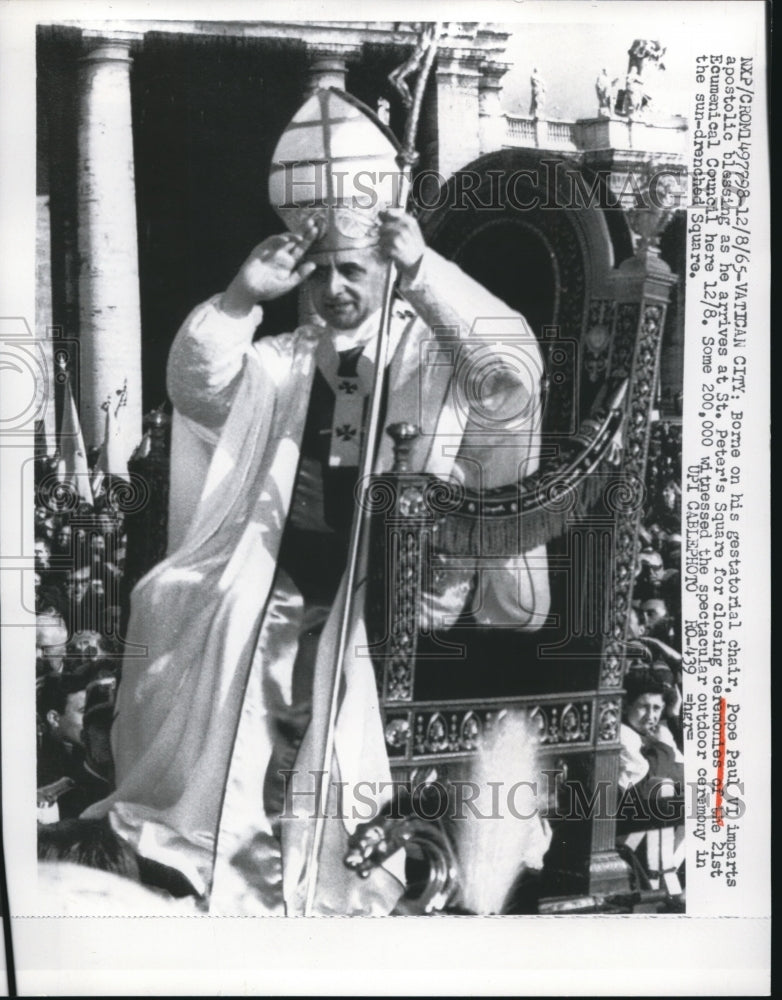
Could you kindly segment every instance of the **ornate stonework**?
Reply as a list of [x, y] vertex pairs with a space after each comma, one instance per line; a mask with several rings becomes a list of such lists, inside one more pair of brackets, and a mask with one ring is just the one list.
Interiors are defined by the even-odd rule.
[[[480, 749], [483, 739], [496, 725], [499, 709], [476, 702], [466, 705], [412, 708], [406, 711], [390, 709], [386, 712], [385, 734], [388, 753], [394, 762], [405, 760], [413, 761], [430, 757], [441, 759], [469, 755]], [[540, 746], [546, 748], [562, 747], [587, 748], [593, 739], [593, 702], [588, 697], [560, 698], [555, 701], [530, 698], [521, 703], [538, 736]]]

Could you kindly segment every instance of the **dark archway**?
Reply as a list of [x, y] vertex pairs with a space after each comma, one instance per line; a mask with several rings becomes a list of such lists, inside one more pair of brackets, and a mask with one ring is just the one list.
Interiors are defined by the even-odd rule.
[[[421, 215], [428, 243], [525, 317], [541, 341], [549, 378], [544, 425], [544, 461], [557, 462], [559, 441], [576, 433], [580, 419], [579, 390], [582, 341], [595, 307], [613, 296], [612, 272], [632, 251], [629, 229], [607, 186], [572, 160], [530, 149], [506, 149], [482, 157], [451, 178], [437, 207]], [[508, 628], [454, 630], [452, 637], [464, 642], [465, 656], [448, 663], [448, 686], [450, 697], [526, 695], [535, 692], [586, 690], [597, 685], [601, 634], [574, 634], [573, 600], [582, 603], [581, 583], [570, 579], [576, 541], [567, 533], [549, 542], [549, 565], [552, 602], [550, 623], [537, 633], [525, 635]], [[417, 668], [415, 698], [437, 698], [442, 685], [442, 665], [423, 662]], [[596, 192], [592, 201], [581, 194], [585, 191]]]
[[427, 206], [421, 217], [428, 243], [527, 317], [536, 336], [547, 343], [544, 352], [549, 384], [544, 423], [548, 433], [569, 435], [575, 433], [580, 422], [579, 389], [579, 360], [593, 302], [612, 296], [611, 275], [617, 263], [633, 252], [628, 226], [611, 193], [607, 175], [594, 173], [582, 168], [576, 159], [532, 149], [505, 149], [481, 157], [455, 174], [435, 200], [423, 182], [413, 186], [422, 206]]
[[522, 314], [537, 333], [555, 321], [557, 302], [557, 271], [555, 259], [539, 231], [523, 223], [503, 218], [489, 223], [476, 231], [456, 254], [454, 261], [486, 288]]

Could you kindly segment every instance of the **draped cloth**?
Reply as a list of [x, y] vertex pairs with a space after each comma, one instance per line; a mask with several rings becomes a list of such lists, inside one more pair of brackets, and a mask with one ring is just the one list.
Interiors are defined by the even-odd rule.
[[[321, 327], [305, 325], [293, 333], [251, 342], [260, 311], [241, 327], [220, 314], [215, 299], [195, 309], [179, 334], [169, 362], [170, 391], [176, 408], [172, 443], [170, 555], [137, 583], [132, 595], [127, 649], [112, 735], [117, 791], [83, 815], [108, 815], [115, 830], [144, 856], [179, 869], [209, 901], [209, 913], [301, 913], [307, 855], [323, 744], [339, 622], [346, 595], [343, 582], [320, 634], [311, 677], [311, 718], [300, 743], [288, 789], [290, 806], [278, 820], [264, 809], [264, 781], [285, 723], [297, 719], [293, 666], [306, 628], [302, 596], [278, 565], [278, 553], [293, 494], [315, 365], [335, 364], [334, 345]], [[415, 309], [399, 312], [393, 321], [387, 423], [414, 418], [423, 432], [413, 451], [413, 468], [469, 481], [479, 451], [487, 485], [514, 481], [537, 466], [537, 386], [541, 366], [525, 321], [452, 265], [428, 251], [415, 283], [404, 293]], [[366, 797], [379, 805], [390, 797], [390, 772], [363, 616], [367, 553], [361, 549], [342, 683], [315, 911], [321, 914], [377, 914], [390, 912], [402, 891], [401, 857], [362, 880], [342, 865], [348, 833], [368, 817]], [[528, 363], [523, 375], [505, 373], [490, 403], [495, 415], [504, 398], [515, 413], [524, 402], [531, 416], [496, 449], [455, 390], [459, 338], [469, 338], [476, 317], [493, 318], [495, 339], [512, 329], [526, 336]], [[544, 549], [492, 564], [481, 573], [474, 613], [506, 624], [537, 628], [549, 609]], [[376, 470], [392, 468], [391, 442], [380, 446]]]

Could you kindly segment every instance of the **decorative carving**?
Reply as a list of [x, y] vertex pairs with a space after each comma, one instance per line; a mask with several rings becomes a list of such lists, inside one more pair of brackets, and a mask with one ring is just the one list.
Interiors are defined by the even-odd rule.
[[418, 485], [405, 487], [401, 492], [399, 500], [399, 513], [405, 517], [420, 517], [425, 511], [423, 489]]
[[613, 326], [616, 306], [612, 300], [602, 299], [593, 299], [590, 304], [587, 326], [582, 342], [582, 368], [580, 380], [580, 413], [582, 421], [592, 415], [597, 415], [605, 411], [608, 397], [612, 341], [611, 331]]
[[598, 710], [597, 733], [598, 742], [603, 743], [616, 741], [618, 737], [620, 718], [620, 704], [619, 697], [600, 701]]
[[573, 704], [568, 704], [562, 711], [560, 718], [559, 729], [563, 742], [567, 742], [580, 741], [588, 731], [588, 711], [583, 713], [583, 716]]
[[390, 814], [360, 825], [350, 837], [344, 864], [363, 878], [367, 878], [371, 871], [407, 844], [415, 844], [428, 864], [427, 883], [423, 891], [410, 900], [403, 898], [396, 911], [408, 915], [439, 912], [455, 901], [459, 893], [461, 877], [454, 847], [440, 823], [429, 821], [418, 816], [401, 816]]
[[610, 345], [610, 328], [605, 324], [601, 323], [590, 326], [584, 337], [584, 355], [583, 359], [584, 373], [588, 381], [594, 383], [603, 380], [607, 368]]
[[640, 313], [640, 304], [636, 302], [622, 302], [618, 306], [614, 331], [614, 345], [612, 354], [611, 373], [611, 381], [618, 381], [628, 377], [632, 360]]
[[385, 738], [390, 754], [407, 753], [410, 736], [410, 722], [408, 717], [396, 717], [388, 719], [385, 728]]
[[424, 745], [427, 752], [434, 753], [438, 753], [452, 746], [445, 720], [441, 713], [435, 712], [430, 718], [426, 726]]
[[652, 251], [657, 256], [661, 236], [678, 209], [683, 196], [683, 189], [676, 177], [669, 170], [661, 170], [658, 163], [653, 160], [645, 165], [643, 173], [635, 175], [637, 188], [636, 203], [626, 210], [626, 216], [633, 233], [636, 254]]
[[479, 715], [472, 711], [468, 711], [461, 723], [459, 737], [460, 744], [467, 750], [474, 750], [480, 745], [483, 729]]
[[625, 504], [617, 505], [615, 528], [616, 547], [615, 578], [610, 610], [611, 622], [609, 631], [610, 637], [604, 645], [599, 684], [603, 688], [618, 687], [621, 683], [621, 667], [628, 614], [631, 602], [637, 552], [638, 511], [644, 496], [645, 469], [650, 425], [649, 420], [659, 347], [665, 312], [663, 303], [646, 301], [642, 303], [621, 303], [618, 310], [617, 323], [617, 341], [629, 339], [631, 319], [636, 316], [636, 340], [629, 394], [626, 428], [626, 437], [622, 473], [633, 486], [634, 496]]
[[[682, 424], [665, 421], [658, 421], [651, 427], [646, 479], [649, 505], [653, 507], [666, 506], [663, 498], [671, 483], [681, 484], [682, 456]], [[680, 510], [676, 509], [676, 520], [680, 515]]]
[[[497, 710], [483, 708], [480, 704], [448, 710], [434, 708], [414, 711], [414, 730], [412, 751], [415, 757], [430, 755], [464, 754], [478, 749], [484, 736], [492, 730], [497, 720]], [[586, 699], [530, 704], [527, 709], [529, 718], [537, 732], [541, 745], [547, 746], [589, 744], [591, 736], [592, 702]]]
[[[617, 687], [621, 684], [623, 673], [623, 660], [617, 655], [621, 650], [622, 647], [617, 643], [608, 643], [606, 648], [607, 653], [601, 665], [600, 678], [600, 686], [604, 688], [609, 687]], [[624, 630], [622, 626], [616, 625], [617, 629], [623, 634]]]

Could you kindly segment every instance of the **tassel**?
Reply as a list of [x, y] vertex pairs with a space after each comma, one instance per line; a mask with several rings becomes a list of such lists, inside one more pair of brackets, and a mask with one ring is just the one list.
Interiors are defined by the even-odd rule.
[[[606, 486], [606, 477], [599, 474], [601, 467], [613, 465], [617, 437], [621, 432], [623, 408], [616, 405], [601, 424], [596, 421], [585, 421], [576, 436], [563, 445], [564, 456], [557, 467], [538, 471], [522, 482], [516, 490], [507, 488], [467, 496], [458, 510], [441, 515], [435, 522], [436, 551], [453, 556], [506, 556], [523, 553], [559, 537], [574, 523], [583, 519], [599, 500]], [[620, 387], [619, 403], [623, 395]]]

